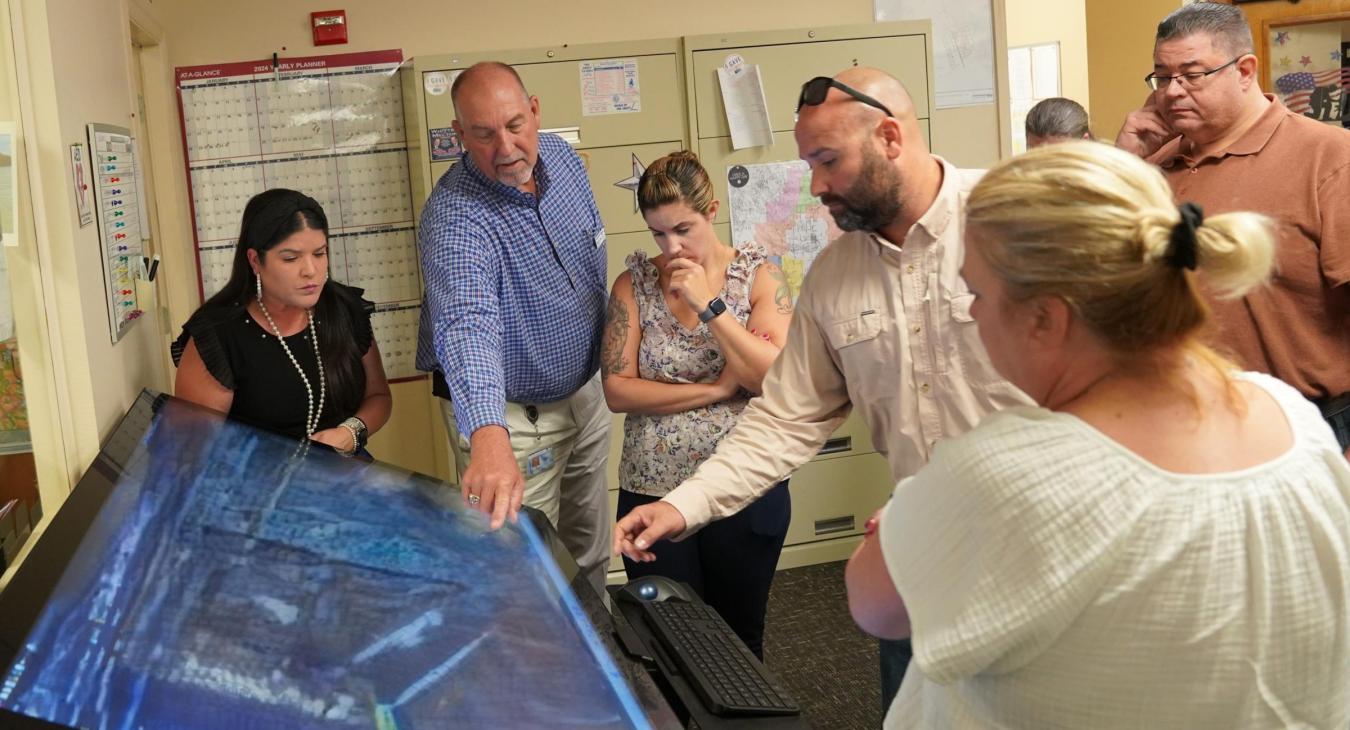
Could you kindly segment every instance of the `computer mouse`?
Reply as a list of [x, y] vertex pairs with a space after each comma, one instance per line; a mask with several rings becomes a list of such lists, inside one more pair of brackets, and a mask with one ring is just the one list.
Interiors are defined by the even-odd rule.
[[637, 578], [629, 581], [617, 591], [618, 600], [634, 603], [659, 602], [674, 598], [690, 602], [700, 601], [695, 592], [687, 585], [664, 576], [652, 575]]

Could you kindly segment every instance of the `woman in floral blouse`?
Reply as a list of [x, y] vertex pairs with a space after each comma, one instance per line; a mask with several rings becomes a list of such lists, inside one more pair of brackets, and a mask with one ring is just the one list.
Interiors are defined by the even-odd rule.
[[[757, 244], [735, 249], [723, 244], [712, 227], [719, 207], [706, 171], [692, 152], [676, 152], [650, 164], [638, 186], [638, 204], [662, 254], [652, 259], [640, 250], [627, 257], [627, 270], [615, 280], [606, 319], [601, 366], [607, 402], [612, 411], [626, 414], [620, 470], [619, 518], [638, 505], [656, 501], [694, 473], [733, 426], [783, 345], [792, 313], [792, 299], [783, 273]], [[723, 616], [756, 656], [761, 656], [766, 600], [789, 522], [790, 502], [786, 480], [753, 505], [734, 516], [712, 524], [682, 542], [659, 542], [654, 563], [637, 563], [624, 558], [629, 579], [656, 573], [688, 583]]]

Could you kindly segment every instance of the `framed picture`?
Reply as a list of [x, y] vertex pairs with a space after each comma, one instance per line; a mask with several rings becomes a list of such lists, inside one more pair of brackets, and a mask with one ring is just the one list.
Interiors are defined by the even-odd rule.
[[462, 153], [462, 144], [452, 128], [435, 128], [429, 130], [429, 143], [430, 157], [432, 161], [446, 161], [458, 159]]

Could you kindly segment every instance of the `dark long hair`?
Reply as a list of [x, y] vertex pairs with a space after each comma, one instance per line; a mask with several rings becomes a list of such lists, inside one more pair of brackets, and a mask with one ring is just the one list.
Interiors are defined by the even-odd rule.
[[[222, 307], [245, 306], [256, 296], [256, 277], [248, 261], [247, 250], [255, 250], [260, 260], [274, 247], [297, 232], [306, 229], [320, 230], [328, 238], [328, 220], [320, 204], [308, 196], [293, 190], [277, 188], [254, 195], [245, 207], [230, 277], [224, 287], [203, 304], [202, 309]], [[353, 312], [360, 309], [360, 303], [345, 287], [333, 285], [331, 278], [323, 287], [313, 311], [328, 393], [337, 414], [354, 414], [363, 399], [365, 388], [365, 374], [354, 332]]]

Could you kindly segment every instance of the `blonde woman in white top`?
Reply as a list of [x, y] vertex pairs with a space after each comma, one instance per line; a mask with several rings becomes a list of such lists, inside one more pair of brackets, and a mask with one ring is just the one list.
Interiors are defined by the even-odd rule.
[[1346, 728], [1350, 715], [1350, 470], [1320, 413], [1289, 386], [1264, 374], [1238, 372], [1200, 340], [1207, 315], [1200, 286], [1235, 298], [1266, 279], [1275, 248], [1267, 219], [1237, 212], [1206, 219], [1195, 205], [1175, 206], [1164, 178], [1145, 162], [1103, 145], [1073, 142], [1029, 152], [995, 167], [976, 187], [968, 200], [966, 278], [977, 298], [971, 310], [996, 369], [1040, 404], [996, 413], [966, 436], [939, 445], [929, 466], [900, 484], [846, 570], [850, 607], [860, 627], [881, 637], [913, 637], [915, 664], [886, 716], [886, 728]]

